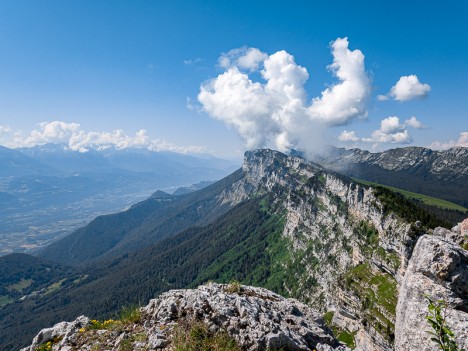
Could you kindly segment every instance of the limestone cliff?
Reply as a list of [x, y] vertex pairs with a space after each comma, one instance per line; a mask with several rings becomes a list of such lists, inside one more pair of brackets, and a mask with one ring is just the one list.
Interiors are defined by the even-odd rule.
[[350, 345], [363, 350], [391, 350], [393, 343], [397, 289], [414, 244], [411, 224], [395, 215], [384, 212], [384, 206], [375, 195], [373, 189], [354, 183], [350, 179], [326, 170], [320, 166], [298, 157], [289, 156], [270, 150], [260, 150], [246, 153], [243, 169], [244, 177], [223, 194], [225, 202], [239, 202], [248, 197], [274, 194], [268, 205], [268, 210], [284, 218], [283, 238], [286, 249], [290, 254], [290, 258], [280, 263], [283, 269], [292, 273], [291, 281], [284, 284], [290, 295], [311, 304], [327, 316], [327, 322], [339, 337]]

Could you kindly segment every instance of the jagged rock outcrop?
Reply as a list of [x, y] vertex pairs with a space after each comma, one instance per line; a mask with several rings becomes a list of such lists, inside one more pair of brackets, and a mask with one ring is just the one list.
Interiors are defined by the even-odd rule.
[[407, 269], [403, 283], [400, 289], [399, 296], [395, 329], [396, 336], [395, 343], [395, 350], [402, 351], [434, 351], [438, 349], [428, 333], [431, 329], [425, 317], [428, 311], [428, 303], [425, 297], [426, 294], [433, 300], [445, 300], [447, 305], [445, 312], [447, 325], [454, 333], [460, 349], [468, 349], [468, 252], [459, 245], [464, 239], [467, 221], [466, 220], [451, 231], [441, 228], [435, 229], [433, 235], [425, 235], [420, 238], [417, 243]]
[[197, 321], [204, 323], [211, 332], [223, 331], [236, 340], [243, 350], [306, 350], [329, 351], [336, 350], [343, 351], [350, 350], [332, 337], [317, 313], [307, 306], [294, 299], [286, 299], [268, 290], [249, 286], [208, 284], [192, 290], [172, 290], [151, 301], [147, 306], [141, 309], [141, 318], [136, 323], [118, 328], [110, 326], [115, 322], [103, 322], [99, 328], [92, 328], [96, 323], [83, 316], [71, 323], [63, 322], [42, 331], [38, 334], [31, 345], [21, 351], [33, 351], [40, 345], [51, 342], [52, 350], [63, 351], [100, 349], [111, 350], [119, 350], [124, 343], [133, 350], [145, 350], [170, 349], [173, 332], [181, 321], [191, 323]]

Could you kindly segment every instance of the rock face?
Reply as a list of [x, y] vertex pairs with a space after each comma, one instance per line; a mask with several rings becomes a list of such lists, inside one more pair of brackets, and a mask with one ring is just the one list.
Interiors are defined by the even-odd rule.
[[225, 201], [231, 203], [239, 202], [253, 194], [276, 194], [269, 208], [275, 208], [276, 213], [284, 218], [283, 238], [287, 246], [284, 250], [291, 253], [291, 261], [284, 264], [284, 269], [294, 275], [294, 281], [285, 286], [289, 295], [311, 304], [322, 313], [332, 316], [329, 324], [342, 338], [362, 351], [386, 351], [392, 349], [398, 284], [404, 273], [413, 245], [410, 233], [410, 224], [396, 216], [386, 214], [371, 188], [354, 183], [350, 179], [326, 170], [317, 164], [306, 161], [299, 157], [289, 156], [270, 150], [258, 150], [254, 152], [246, 152], [243, 168], [244, 177], [224, 193]]
[[395, 350], [402, 351], [428, 351], [437, 350], [436, 344], [430, 340], [431, 336], [426, 332], [432, 329], [425, 318], [428, 310], [428, 303], [424, 296], [429, 295], [432, 300], [445, 300], [447, 304], [446, 313], [446, 323], [454, 333], [460, 349], [468, 349], [468, 251], [461, 248], [457, 242], [461, 235], [458, 225], [453, 232], [439, 228], [434, 231], [434, 235], [424, 235], [418, 241], [411, 258], [400, 290], [397, 311], [395, 330], [396, 335], [395, 344]]
[[196, 320], [205, 324], [211, 332], [223, 331], [235, 339], [244, 350], [263, 350], [268, 349], [333, 351], [331, 350], [350, 351], [333, 338], [318, 316], [312, 309], [296, 300], [284, 298], [266, 289], [245, 286], [209, 284], [192, 290], [172, 290], [151, 301], [147, 306], [141, 309], [141, 319], [133, 325], [127, 326], [116, 333], [116, 328], [105, 328], [105, 325], [97, 331], [89, 328], [90, 322], [88, 318], [82, 317], [71, 323], [63, 322], [42, 331], [38, 334], [31, 345], [21, 351], [33, 351], [39, 346], [50, 341], [54, 350], [68, 351], [75, 350], [88, 350], [99, 347], [108, 350], [118, 350], [122, 347], [124, 340], [132, 340], [125, 345], [133, 350], [150, 350], [170, 348], [173, 331], [181, 321], [192, 322]]
[[40, 331], [34, 339], [30, 347], [24, 348], [23, 351], [35, 351], [37, 347], [45, 343], [59, 339], [66, 341], [73, 337], [74, 334], [78, 332], [80, 328], [84, 327], [90, 323], [89, 318], [83, 316], [79, 316], [75, 321], [71, 322], [62, 322], [57, 324], [53, 327], [44, 329]]

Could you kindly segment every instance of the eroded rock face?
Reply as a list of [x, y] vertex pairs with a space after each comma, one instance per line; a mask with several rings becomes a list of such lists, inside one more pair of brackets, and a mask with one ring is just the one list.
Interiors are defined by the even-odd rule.
[[266, 289], [244, 286], [235, 291], [229, 285], [208, 284], [192, 290], [173, 290], [162, 294], [159, 298], [151, 300], [147, 306], [141, 309], [141, 320], [137, 323], [117, 330], [88, 330], [89, 320], [84, 316], [71, 323], [63, 322], [42, 331], [36, 336], [32, 345], [21, 351], [33, 351], [38, 346], [49, 341], [53, 342], [53, 350], [67, 351], [76, 350], [89, 350], [98, 343], [102, 349], [118, 351], [124, 341], [131, 344], [132, 350], [145, 350], [170, 349], [173, 330], [179, 322], [199, 321], [205, 323], [211, 332], [224, 331], [234, 338], [244, 350], [280, 349], [285, 350], [349, 351], [349, 349], [334, 339], [317, 314], [309, 307], [293, 299], [286, 299]]
[[[390, 351], [393, 347], [395, 313], [398, 287], [415, 243], [410, 234], [410, 224], [396, 216], [386, 214], [373, 189], [353, 182], [347, 178], [325, 170], [321, 166], [298, 157], [290, 156], [271, 150], [258, 150], [246, 153], [243, 167], [244, 177], [223, 193], [222, 202], [234, 204], [254, 194], [276, 194], [269, 206], [284, 218], [283, 237], [295, 263], [304, 268], [299, 270], [286, 264], [284, 268], [294, 274], [295, 281], [284, 286], [288, 294], [312, 305], [323, 314], [334, 313], [330, 325], [348, 334], [357, 348], [364, 351]], [[373, 308], [363, 310], [362, 305], [370, 302]]]
[[451, 330], [455, 333], [458, 347], [468, 349], [468, 251], [461, 248], [457, 241], [461, 233], [457, 231], [452, 232], [439, 228], [434, 231], [434, 235], [424, 235], [417, 242], [400, 290], [397, 311], [395, 330], [396, 337], [395, 342], [395, 350], [402, 351], [426, 351], [438, 349], [427, 332], [431, 329], [425, 317], [428, 310], [428, 303], [424, 295], [428, 295], [434, 300], [446, 300], [448, 306], [446, 310], [446, 321]]
[[59, 323], [52, 327], [41, 330], [33, 340], [32, 344], [28, 347], [21, 350], [23, 351], [35, 351], [37, 347], [47, 342], [56, 340], [61, 339], [66, 340], [79, 331], [79, 329], [89, 324], [89, 318], [83, 316], [79, 316], [75, 321], [71, 322], [63, 322]]

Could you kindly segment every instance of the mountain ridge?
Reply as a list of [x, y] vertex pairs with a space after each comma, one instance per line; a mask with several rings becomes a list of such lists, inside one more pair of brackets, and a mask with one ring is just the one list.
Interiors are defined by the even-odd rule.
[[432, 196], [456, 203], [468, 208], [468, 191], [465, 186], [468, 182], [468, 147], [457, 147], [441, 151], [436, 151], [421, 147], [410, 147], [394, 149], [375, 153], [359, 149], [349, 149], [330, 147], [327, 153], [314, 157], [315, 161], [328, 168], [356, 178], [396, 187], [415, 192]]

